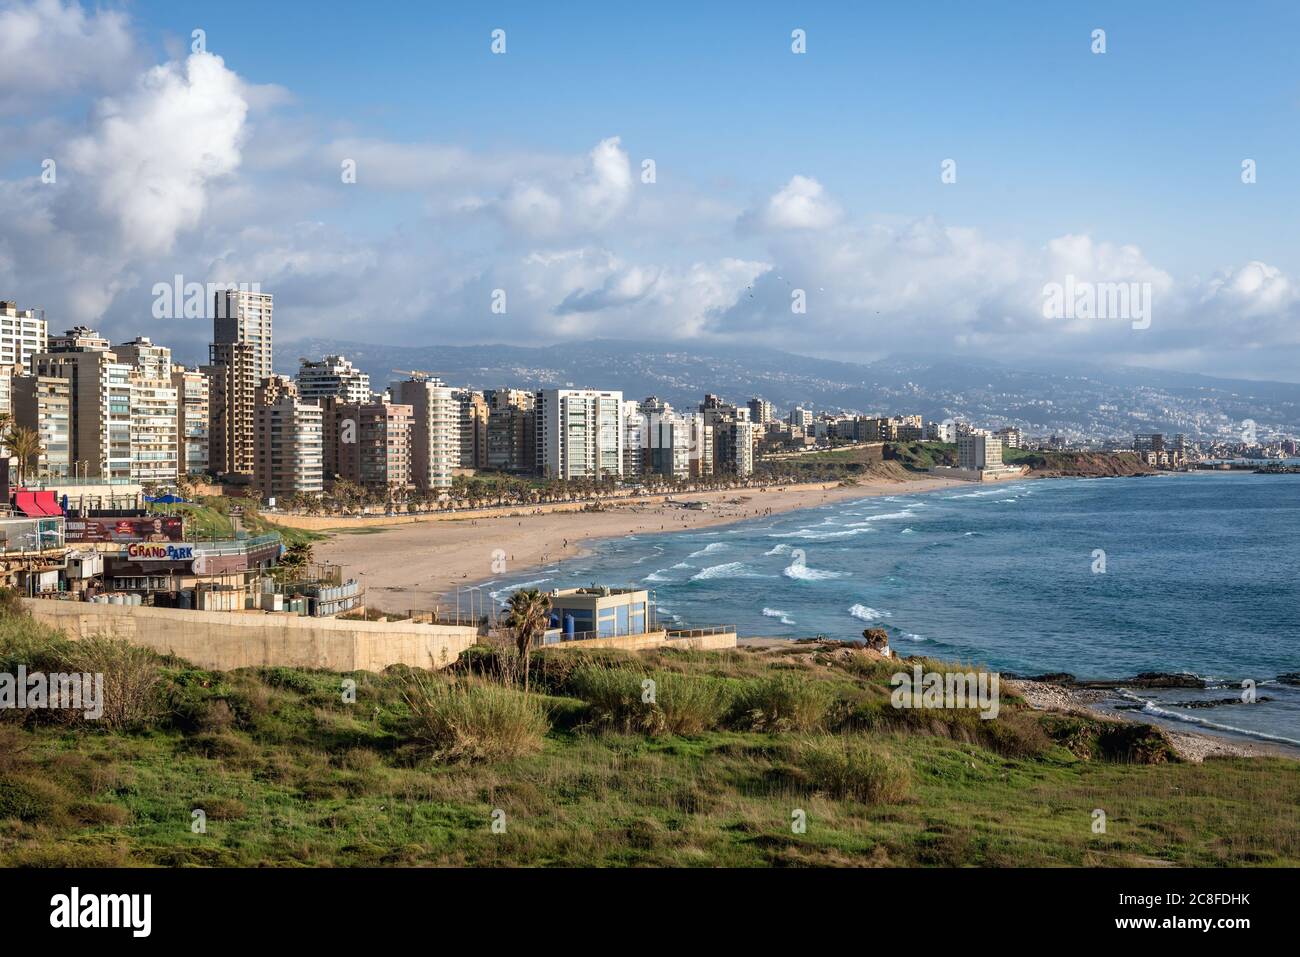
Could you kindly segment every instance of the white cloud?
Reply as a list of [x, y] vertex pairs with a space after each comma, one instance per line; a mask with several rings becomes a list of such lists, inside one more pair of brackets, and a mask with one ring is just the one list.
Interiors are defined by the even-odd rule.
[[529, 236], [547, 238], [598, 231], [608, 226], [627, 208], [632, 192], [633, 178], [628, 157], [617, 135], [603, 140], [592, 149], [582, 167], [568, 178], [540, 177], [519, 178], [510, 185], [494, 205], [508, 228]]
[[[82, 122], [71, 109], [41, 120], [25, 115], [5, 133], [0, 160], [25, 169], [18, 179], [0, 181], [0, 294], [45, 307], [54, 327], [97, 321], [115, 338], [146, 332], [199, 353], [210, 331], [195, 324], [156, 331], [141, 327], [151, 285], [179, 273], [198, 281], [257, 281], [277, 296], [277, 334], [428, 343], [482, 341], [547, 342], [582, 336], [746, 341], [846, 358], [905, 352], [956, 350], [1002, 358], [1088, 357], [1211, 370], [1230, 351], [1242, 366], [1260, 356], [1275, 376], [1293, 365], [1300, 334], [1295, 283], [1278, 267], [1259, 261], [1228, 265], [1208, 280], [1174, 277], [1133, 244], [1083, 232], [1023, 243], [928, 216], [873, 218], [846, 209], [817, 178], [799, 173], [744, 211], [744, 184], [700, 188], [681, 165], [660, 168], [660, 183], [641, 184], [620, 135], [571, 152], [472, 149], [452, 143], [391, 142], [312, 116], [281, 86], [251, 84], [211, 53], [140, 70], [126, 17], [50, 0], [7, 6], [0, 0], [0, 109], [73, 93], [87, 102]], [[1042, 316], [1043, 285], [1073, 275], [1077, 281], [1149, 282], [1154, 294], [1152, 325], [1146, 331], [1112, 320], [1053, 321]], [[42, 185], [30, 157], [48, 155], [59, 162], [58, 184]], [[509, 313], [493, 317], [488, 307], [493, 288], [508, 291]], [[357, 161], [357, 183], [340, 182], [343, 159]], [[806, 295], [807, 314], [791, 313], [791, 292]]]
[[774, 230], [817, 230], [829, 228], [839, 222], [843, 212], [826, 194], [824, 187], [816, 179], [796, 174], [784, 187], [770, 197], [762, 206], [747, 213], [742, 222], [742, 226]]
[[207, 204], [209, 182], [232, 173], [239, 167], [247, 107], [239, 78], [226, 68], [221, 58], [207, 52], [191, 54], [183, 66], [172, 62], [149, 70], [128, 95], [99, 101], [92, 132], [69, 143], [66, 163], [93, 192], [99, 212], [115, 222], [126, 253], [164, 253], [170, 250], [179, 232], [198, 226]]
[[42, 96], [68, 94], [79, 90], [113, 88], [131, 74], [138, 60], [135, 45], [124, 13], [98, 10], [88, 15], [77, 2], [64, 3], [59, 0], [35, 0], [29, 4], [15, 3], [0, 8], [0, 111], [30, 111]]

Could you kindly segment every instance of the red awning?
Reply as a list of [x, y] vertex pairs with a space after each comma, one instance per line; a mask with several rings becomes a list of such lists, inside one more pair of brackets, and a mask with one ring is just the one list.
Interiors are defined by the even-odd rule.
[[35, 500], [35, 493], [23, 489], [15, 490], [15, 506], [25, 515], [34, 517], [41, 516], [45, 514]]
[[60, 516], [64, 513], [58, 503], [55, 491], [37, 491], [35, 494], [35, 503], [42, 511], [45, 515], [52, 516]]

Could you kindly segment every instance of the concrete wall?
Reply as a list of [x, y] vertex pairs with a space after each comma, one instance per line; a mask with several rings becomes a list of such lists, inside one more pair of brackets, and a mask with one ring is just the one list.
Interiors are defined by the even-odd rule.
[[423, 668], [441, 668], [453, 663], [461, 652], [477, 642], [477, 628], [467, 626], [348, 621], [251, 612], [213, 612], [36, 599], [23, 599], [35, 619], [66, 632], [73, 640], [100, 634], [123, 638], [163, 653], [171, 653], [205, 669], [224, 670], [257, 666], [301, 667], [344, 672], [359, 670], [378, 671], [397, 663]]
[[587, 639], [574, 641], [566, 641], [539, 646], [548, 649], [602, 649], [607, 648], [638, 651], [664, 647], [699, 650], [733, 649], [737, 647], [737, 637], [734, 632], [677, 638], [668, 638], [664, 630], [638, 635]]

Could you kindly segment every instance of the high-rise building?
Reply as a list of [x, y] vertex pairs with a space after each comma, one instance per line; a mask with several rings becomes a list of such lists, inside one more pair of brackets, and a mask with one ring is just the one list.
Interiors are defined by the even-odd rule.
[[459, 467], [473, 469], [487, 467], [488, 451], [487, 430], [490, 410], [483, 392], [469, 389], [457, 389], [452, 392], [458, 404], [459, 426]]
[[487, 463], [488, 467], [514, 472], [532, 472], [535, 467], [536, 444], [534, 418], [535, 394], [531, 391], [508, 389], [496, 389], [488, 393], [489, 413], [487, 433], [488, 455]]
[[1002, 443], [999, 438], [983, 433], [972, 433], [957, 436], [958, 467], [962, 469], [977, 470], [997, 470], [1003, 468], [1002, 453]]
[[750, 420], [763, 428], [775, 420], [775, 413], [771, 402], [758, 397], [749, 399], [748, 406], [750, 413]]
[[[132, 481], [170, 485], [175, 483], [181, 472], [178, 454], [179, 403], [177, 390], [172, 380], [171, 350], [167, 347], [153, 344], [148, 337], [138, 337], [113, 349], [120, 362], [131, 366], [130, 380], [132, 388], [131, 471]], [[82, 348], [92, 350], [97, 347], [87, 342]]]
[[209, 425], [210, 421], [208, 377], [199, 369], [189, 369], [181, 365], [173, 365], [171, 376], [172, 385], [177, 390], [177, 452], [178, 470], [181, 476], [206, 474], [209, 470]]
[[622, 392], [581, 389], [553, 389], [536, 392], [537, 460], [542, 473], [549, 478], [572, 479], [579, 478], [598, 479], [621, 475], [624, 439], [623, 425], [621, 417]]
[[254, 380], [256, 384], [273, 374], [272, 327], [273, 297], [268, 293], [229, 289], [216, 291], [214, 299], [214, 345], [245, 343], [251, 347]]
[[41, 441], [41, 450], [34, 474], [62, 478], [71, 476], [71, 397], [69, 380], [61, 377], [43, 376], [20, 376], [13, 379], [13, 419], [18, 426], [36, 432]]
[[758, 426], [749, 421], [739, 420], [731, 424], [732, 435], [731, 450], [732, 458], [729, 464], [733, 473], [739, 477], [747, 477], [753, 473], [754, 457], [754, 448], [759, 432]]
[[170, 375], [161, 379], [147, 378], [133, 372], [130, 377], [131, 387], [131, 478], [134, 482], [174, 486], [180, 474], [178, 439], [178, 391], [172, 384]]
[[334, 397], [344, 404], [353, 405], [366, 404], [373, 401], [369, 375], [355, 368], [349, 359], [341, 356], [331, 355], [318, 362], [302, 359], [297, 379], [298, 388], [303, 400], [318, 403], [321, 398]]
[[297, 383], [291, 377], [281, 374], [273, 374], [260, 381], [255, 391], [255, 406], [267, 406], [276, 404], [282, 398], [287, 397], [302, 399]]
[[323, 492], [322, 413], [319, 407], [285, 394], [275, 404], [259, 406], [255, 411], [256, 428], [254, 481], [264, 497], [280, 497], [295, 493], [316, 494]]
[[209, 382], [209, 469], [217, 473], [250, 475], [254, 472], [256, 452], [255, 425], [256, 394], [260, 380], [256, 376], [254, 349], [249, 343], [215, 343], [210, 346], [210, 363], [201, 369]]
[[108, 351], [111, 347], [111, 342], [96, 331], [84, 325], [79, 325], [62, 333], [62, 335], [49, 336], [47, 352], [94, 351]]
[[125, 480], [130, 480], [132, 473], [132, 366], [118, 361], [116, 354], [108, 351], [89, 350], [55, 353], [42, 353], [32, 357], [33, 374], [68, 379], [71, 404], [71, 454], [73, 475]]
[[48, 351], [48, 341], [47, 326], [43, 310], [30, 309], [19, 310], [14, 300], [2, 300], [0, 304], [0, 365], [9, 368], [19, 364], [27, 374], [32, 371], [31, 356]]
[[344, 427], [338, 449], [338, 477], [366, 487], [394, 491], [406, 489], [412, 485], [411, 448], [413, 410], [409, 405], [381, 403], [367, 403], [358, 405], [339, 405], [334, 413]]
[[453, 395], [453, 391], [436, 378], [417, 378], [391, 384], [390, 390], [396, 404], [411, 406], [412, 412], [411, 441], [411, 470], [413, 484], [423, 492], [450, 487], [452, 483], [452, 470], [460, 464], [460, 427], [459, 404]]
[[139, 374], [145, 378], [161, 380], [170, 378], [172, 365], [170, 348], [153, 344], [148, 337], [138, 337], [116, 347], [112, 350], [118, 357], [119, 361], [132, 365]]

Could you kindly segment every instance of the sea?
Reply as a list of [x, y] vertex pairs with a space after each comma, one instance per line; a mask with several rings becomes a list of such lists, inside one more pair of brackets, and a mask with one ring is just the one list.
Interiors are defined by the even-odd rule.
[[1300, 670], [1300, 475], [1257, 475], [1246, 472], [1205, 472], [1129, 478], [1026, 480], [848, 500], [710, 529], [609, 539], [594, 544], [591, 554], [491, 584], [497, 601], [522, 584], [551, 588], [598, 584], [649, 588], [661, 622], [675, 628], [733, 624], [743, 636], [860, 638], [865, 627], [884, 629], [896, 653], [978, 664], [1023, 675], [1064, 672], [1088, 679], [1125, 679], [1143, 672], [1185, 673], [1205, 679], [1206, 689], [1124, 687], [1110, 704], [1161, 724], [1300, 747], [1300, 686], [1278, 678]]

